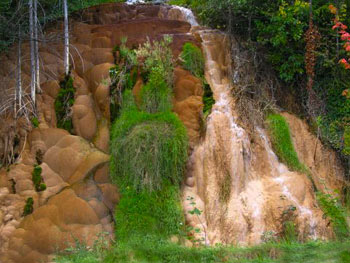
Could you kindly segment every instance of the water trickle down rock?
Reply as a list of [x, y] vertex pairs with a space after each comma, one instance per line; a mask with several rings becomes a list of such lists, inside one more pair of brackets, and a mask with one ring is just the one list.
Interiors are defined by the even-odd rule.
[[[237, 115], [234, 109], [234, 100], [230, 76], [231, 64], [229, 38], [218, 31], [197, 29], [197, 33], [201, 36], [206, 60], [206, 78], [213, 92], [216, 102], [211, 113], [208, 118], [205, 139], [195, 147], [189, 162], [186, 183], [183, 189], [183, 204], [187, 223], [191, 226], [200, 229], [200, 233], [195, 233], [196, 238], [208, 244], [222, 243], [227, 244], [240, 244], [244, 245], [260, 243], [265, 233], [271, 232], [282, 235], [285, 221], [290, 220], [296, 224], [300, 239], [315, 238], [326, 239], [332, 235], [332, 231], [327, 225], [322, 212], [318, 207], [311, 184], [306, 175], [288, 171], [284, 165], [278, 162], [277, 157], [269, 146], [267, 138], [263, 130], [257, 130], [260, 136], [252, 135], [258, 142], [251, 145], [247, 132], [235, 122]], [[190, 213], [195, 206], [203, 212], [199, 215], [194, 215]]]

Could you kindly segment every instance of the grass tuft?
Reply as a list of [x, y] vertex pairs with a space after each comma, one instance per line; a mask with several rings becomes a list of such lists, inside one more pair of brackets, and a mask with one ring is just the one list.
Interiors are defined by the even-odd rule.
[[172, 107], [171, 100], [171, 91], [163, 77], [164, 74], [160, 68], [157, 67], [152, 69], [149, 75], [149, 79], [146, 85], [142, 88], [141, 93], [141, 99], [142, 103], [141, 108], [144, 111], [149, 113], [166, 112], [170, 111]]
[[181, 52], [180, 57], [183, 63], [182, 63], [184, 68], [189, 71], [195, 76], [201, 79], [205, 78], [204, 77], [204, 64], [205, 64], [201, 49], [191, 43], [185, 43], [183, 47], [182, 54]]
[[271, 114], [267, 116], [267, 120], [266, 122], [273, 148], [280, 160], [287, 165], [290, 169], [294, 171], [304, 172], [308, 171], [304, 164], [301, 163], [294, 148], [288, 124], [284, 117], [278, 114]]
[[179, 184], [182, 178], [185, 163], [187, 159], [187, 153], [188, 141], [186, 131], [183, 125], [176, 115], [170, 112], [163, 112], [155, 114], [151, 114], [137, 110], [130, 91], [125, 91], [123, 102], [125, 103], [121, 116], [113, 125], [111, 134], [112, 138], [111, 148], [112, 153], [111, 168], [112, 177], [117, 184], [120, 185], [133, 187], [138, 190], [148, 189], [150, 191], [161, 188], [163, 180], [168, 180], [175, 184]]

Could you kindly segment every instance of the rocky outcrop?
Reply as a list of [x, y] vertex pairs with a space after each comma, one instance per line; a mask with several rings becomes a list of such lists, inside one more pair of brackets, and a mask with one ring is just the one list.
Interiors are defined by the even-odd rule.
[[[114, 207], [118, 200], [118, 192], [115, 186], [110, 184], [108, 178], [108, 170], [104, 169], [102, 172], [107, 180], [101, 182], [94, 179], [95, 173], [99, 172], [101, 178], [101, 170], [109, 160], [109, 156], [95, 148], [82, 138], [70, 135], [65, 131], [58, 129], [36, 129], [31, 133], [32, 150], [36, 152], [40, 150], [44, 154], [41, 165], [42, 171], [41, 175], [47, 187], [46, 191], [36, 192], [31, 178], [33, 169], [34, 160], [28, 165], [18, 164], [5, 175], [10, 182], [15, 182], [14, 191], [10, 192], [11, 186], [2, 184], [0, 199], [1, 203], [0, 210], [4, 215], [0, 232], [3, 254], [1, 258], [4, 262], [34, 262], [47, 261], [58, 251], [74, 243], [76, 239], [86, 242], [91, 245], [100, 232], [108, 232], [111, 238], [113, 233], [112, 215]], [[34, 201], [34, 212], [21, 220], [25, 201], [28, 197], [32, 197]]]
[[[39, 51], [42, 59], [41, 78], [42, 93], [37, 95], [39, 127], [23, 135], [21, 162], [10, 167], [9, 171], [1, 170], [0, 191], [0, 239], [1, 245], [0, 262], [30, 263], [51, 261], [55, 253], [74, 244], [76, 239], [91, 246], [101, 232], [108, 233], [107, 238], [113, 238], [113, 210], [119, 199], [118, 190], [109, 180], [108, 161], [110, 116], [109, 107], [109, 70], [114, 64], [113, 46], [120, 44], [123, 37], [128, 37], [127, 46], [136, 47], [148, 40], [158, 40], [169, 34], [173, 36], [172, 50], [175, 56], [179, 54], [184, 43], [189, 41], [199, 45], [198, 39], [189, 34], [191, 27], [187, 22], [167, 19], [170, 8], [166, 7], [143, 5], [132, 6], [121, 4], [107, 4], [85, 10], [79, 18], [71, 20], [71, 51], [73, 68], [71, 74], [75, 90], [74, 103], [72, 110], [73, 136], [64, 130], [56, 128], [55, 101], [60, 89], [59, 80], [63, 73], [63, 62], [59, 55], [63, 53], [63, 43], [56, 43], [48, 45], [41, 45]], [[187, 127], [193, 145], [199, 141], [202, 105], [201, 98], [203, 92], [200, 81], [179, 67], [176, 71], [176, 82], [174, 108]], [[47, 190], [36, 192], [32, 179], [32, 172], [35, 164], [39, 164], [42, 170], [41, 174]], [[9, 56], [1, 61], [2, 65], [8, 64], [8, 71], [2, 69], [1, 74], [7, 76], [16, 68], [13, 64], [15, 53], [9, 51]], [[33, 198], [33, 214], [23, 216], [24, 207], [28, 198]], [[22, 69], [25, 84], [30, 73], [29, 63], [24, 62]], [[61, 32], [61, 24], [57, 24], [57, 28], [53, 27], [47, 30], [48, 35], [55, 36]], [[23, 54], [29, 50], [28, 43], [23, 43]]]
[[289, 113], [285, 113], [281, 114], [286, 118], [290, 128], [294, 145], [299, 158], [311, 171], [313, 179], [318, 189], [324, 192], [332, 193], [332, 190], [336, 189], [341, 190], [345, 184], [344, 174], [345, 172], [340, 161], [335, 152], [324, 146], [318, 137], [310, 132], [308, 125], [304, 121]]
[[184, 124], [187, 129], [187, 132], [189, 137], [190, 147], [194, 147], [199, 142], [202, 132], [204, 128], [204, 122], [202, 114], [203, 110], [203, 101], [202, 103], [203, 92], [202, 81], [194, 76], [189, 72], [179, 67], [174, 70], [174, 106], [173, 111], [178, 114], [179, 118]]

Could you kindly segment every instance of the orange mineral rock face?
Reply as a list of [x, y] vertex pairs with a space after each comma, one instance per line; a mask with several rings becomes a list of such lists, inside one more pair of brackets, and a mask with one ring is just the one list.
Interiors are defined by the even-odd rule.
[[[238, 116], [230, 77], [232, 61], [230, 54], [230, 39], [219, 31], [200, 28], [191, 12], [186, 9], [162, 5], [132, 5], [109, 3], [85, 9], [81, 17], [71, 17], [72, 75], [75, 90], [72, 114], [73, 134], [58, 128], [54, 104], [60, 88], [59, 82], [63, 72], [63, 62], [59, 54], [63, 53], [63, 43], [40, 45], [42, 94], [38, 94], [38, 109], [39, 127], [31, 131], [23, 129], [21, 136], [21, 158], [17, 165], [11, 165], [8, 171], [0, 169], [0, 263], [25, 263], [50, 262], [56, 252], [74, 244], [75, 237], [91, 246], [100, 232], [107, 232], [110, 239], [114, 234], [113, 211], [119, 200], [118, 188], [111, 183], [108, 175], [110, 111], [109, 69], [114, 65], [113, 47], [120, 44], [123, 37], [127, 37], [127, 47], [137, 47], [148, 39], [158, 40], [169, 34], [173, 36], [172, 51], [176, 59], [180, 53], [184, 43], [190, 42], [202, 48], [205, 58], [205, 77], [211, 88], [215, 101], [212, 111], [203, 126], [203, 90], [202, 81], [180, 67], [174, 69], [173, 110], [184, 124], [189, 136], [191, 152], [182, 189], [182, 201], [187, 225], [201, 229], [196, 235], [206, 243], [212, 245], [217, 243], [250, 245], [260, 243], [267, 232], [281, 233], [284, 221], [289, 220], [295, 222], [301, 239], [328, 239], [334, 233], [317, 204], [311, 182], [306, 175], [291, 171], [278, 160], [263, 129], [255, 126], [255, 133], [249, 133], [237, 123]], [[334, 152], [323, 147], [320, 141], [308, 131], [305, 123], [292, 115], [284, 114], [290, 126], [294, 145], [301, 161], [307, 165], [318, 188], [339, 189], [343, 184], [344, 172]], [[16, 59], [13, 50], [0, 63], [0, 90], [4, 96], [12, 92], [15, 85], [13, 73]], [[36, 192], [32, 180], [33, 165], [37, 162], [38, 153], [41, 157], [42, 177], [47, 187], [45, 191]], [[27, 87], [30, 81], [30, 62], [24, 61], [22, 66], [23, 86]], [[0, 125], [0, 152], [4, 151], [7, 143], [4, 139], [9, 130]], [[23, 209], [29, 196], [33, 198], [33, 213], [23, 217]], [[140, 75], [133, 90], [136, 100], [144, 82]], [[198, 216], [191, 214], [193, 200], [202, 213]], [[61, 32], [60, 26], [47, 29], [50, 34]], [[23, 43], [23, 53], [29, 52], [29, 43]]]
[[[111, 216], [119, 199], [118, 190], [109, 180], [108, 157], [110, 117], [109, 110], [109, 70], [114, 64], [113, 47], [121, 43], [122, 37], [127, 37], [128, 47], [137, 47], [148, 39], [159, 40], [166, 34], [173, 35], [172, 49], [175, 57], [179, 55], [185, 42], [191, 42], [200, 45], [193, 35], [189, 34], [191, 25], [185, 21], [172, 18], [168, 19], [170, 7], [145, 5], [106, 4], [86, 9], [80, 18], [70, 20], [71, 34], [72, 77], [75, 90], [74, 104], [72, 110], [73, 136], [63, 129], [57, 129], [55, 107], [55, 103], [60, 87], [59, 83], [63, 72], [63, 62], [60, 55], [63, 51], [63, 43], [40, 45], [41, 69], [41, 81], [42, 93], [37, 96], [39, 127], [23, 135], [23, 150], [20, 164], [11, 166], [8, 172], [1, 170], [0, 196], [0, 237], [1, 245], [0, 262], [30, 263], [51, 261], [56, 252], [74, 244], [75, 237], [91, 246], [100, 232], [107, 232], [113, 237], [113, 221]], [[198, 141], [199, 120], [202, 104], [201, 99], [202, 91], [201, 82], [184, 70], [178, 69], [176, 75], [177, 80], [175, 107], [180, 117], [185, 123], [194, 142]], [[1, 61], [0, 72], [2, 79], [9, 80], [0, 87], [8, 93], [15, 85], [12, 77], [15, 67], [15, 52], [9, 52], [9, 56]], [[38, 152], [41, 156], [41, 175], [46, 185], [46, 191], [36, 192], [31, 177]], [[30, 62], [23, 61], [22, 70], [23, 86], [27, 87], [30, 82]], [[33, 197], [33, 213], [22, 218], [24, 206], [28, 197]], [[61, 32], [61, 25], [47, 29], [47, 34], [57, 34]], [[29, 43], [22, 43], [22, 53], [29, 52]], [[5, 147], [1, 139], [0, 148]]]

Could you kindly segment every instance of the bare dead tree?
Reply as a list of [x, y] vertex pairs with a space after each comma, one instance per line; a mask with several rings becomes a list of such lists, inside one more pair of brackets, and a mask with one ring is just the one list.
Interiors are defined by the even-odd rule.
[[34, 0], [33, 17], [34, 15], [34, 36], [35, 42], [34, 40], [35, 47], [35, 51], [34, 49], [35, 55], [35, 79], [36, 83], [35, 84], [36, 92], [39, 93], [41, 92], [40, 83], [40, 71], [39, 52], [39, 46], [38, 27], [38, 17], [37, 12], [38, 0]]
[[[17, 77], [15, 103], [15, 108], [14, 106], [15, 114], [15, 118], [17, 118], [17, 115], [20, 114], [22, 106], [22, 95], [23, 97], [22, 90], [22, 81], [21, 68], [22, 64], [21, 53], [21, 27], [19, 23], [18, 36], [18, 51], [17, 70]], [[18, 106], [18, 111], [17, 108], [17, 104]]]
[[33, 104], [34, 105], [35, 105], [36, 97], [35, 99], [36, 91], [36, 69], [35, 54], [34, 25], [34, 11], [33, 0], [29, 0], [29, 26], [30, 42], [30, 46], [31, 74], [31, 97]]
[[69, 31], [68, 12], [68, 7], [67, 0], [63, 0], [64, 18], [64, 34], [65, 46], [64, 57], [64, 61], [65, 73], [67, 77], [69, 74], [69, 67], [70, 69], [69, 60]]

